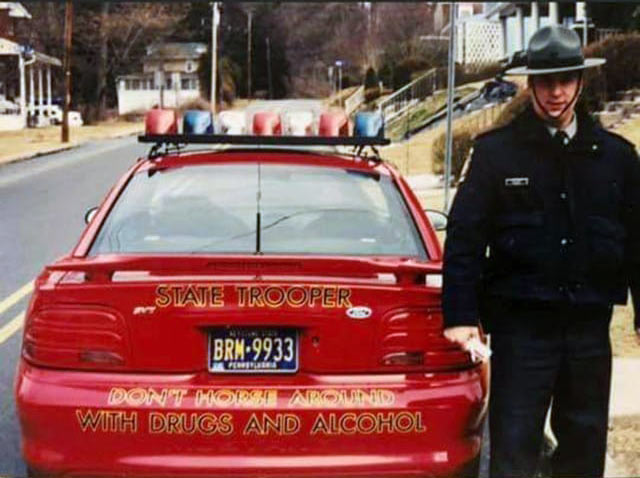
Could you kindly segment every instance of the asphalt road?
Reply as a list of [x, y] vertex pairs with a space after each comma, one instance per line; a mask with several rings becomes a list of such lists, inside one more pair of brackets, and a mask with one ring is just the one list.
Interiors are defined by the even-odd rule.
[[[0, 167], [0, 281], [0, 331], [26, 308], [30, 294], [22, 292], [13, 297], [21, 299], [9, 308], [7, 299], [35, 277], [44, 266], [72, 249], [84, 228], [84, 215], [87, 209], [100, 203], [112, 185], [139, 156], [146, 153], [148, 146], [138, 144], [134, 137], [97, 141], [66, 152], [58, 153]], [[22, 328], [10, 335], [0, 335], [0, 475], [25, 476], [25, 469], [20, 454], [19, 429], [15, 414], [12, 385], [20, 345]]]

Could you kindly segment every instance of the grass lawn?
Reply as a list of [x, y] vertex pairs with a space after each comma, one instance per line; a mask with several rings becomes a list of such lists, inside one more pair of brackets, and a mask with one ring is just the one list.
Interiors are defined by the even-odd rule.
[[[18, 131], [12, 131], [0, 132], [0, 143], [4, 146], [0, 152], [0, 164], [10, 161], [17, 157], [49, 151], [65, 146], [61, 141], [61, 126], [50, 126], [42, 128], [28, 128]], [[137, 133], [144, 131], [144, 124], [140, 122], [128, 122], [119, 120], [105, 122], [95, 125], [76, 127], [70, 128], [70, 138], [71, 142], [66, 144], [70, 146], [89, 140], [107, 138]]]
[[[381, 154], [383, 158], [396, 166], [403, 175], [434, 173], [433, 160], [433, 144], [437, 137], [445, 133], [447, 123], [441, 122], [438, 126], [423, 131], [400, 143], [395, 143], [383, 148]], [[490, 109], [484, 109], [475, 112], [453, 121], [453, 129], [471, 127], [479, 131], [489, 128], [493, 120], [498, 117], [500, 110], [506, 105], [498, 105]]]
[[[446, 90], [435, 91], [433, 95], [427, 98], [422, 102], [410, 108], [410, 112], [407, 118], [400, 118], [393, 120], [386, 126], [385, 135], [393, 141], [398, 141], [402, 140], [406, 131], [411, 130], [422, 125], [424, 121], [446, 105]], [[479, 89], [468, 85], [456, 88], [456, 96], [461, 98]]]

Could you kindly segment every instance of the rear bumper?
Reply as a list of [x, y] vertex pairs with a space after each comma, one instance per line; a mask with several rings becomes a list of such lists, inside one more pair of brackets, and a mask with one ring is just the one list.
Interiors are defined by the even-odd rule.
[[463, 474], [478, 456], [481, 444], [481, 430], [487, 402], [486, 382], [480, 369], [444, 374], [380, 375], [299, 375], [287, 377], [212, 377], [208, 374], [161, 375], [119, 374], [55, 371], [34, 367], [22, 361], [19, 366], [16, 382], [16, 403], [22, 431], [23, 456], [28, 466], [43, 473], [65, 476], [199, 476], [220, 474], [226, 476], [446, 476]]

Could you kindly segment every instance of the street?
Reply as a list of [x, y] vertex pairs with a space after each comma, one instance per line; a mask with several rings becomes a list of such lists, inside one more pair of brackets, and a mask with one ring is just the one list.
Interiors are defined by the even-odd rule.
[[44, 265], [69, 252], [79, 237], [84, 227], [84, 215], [87, 209], [100, 203], [112, 185], [139, 156], [146, 153], [148, 145], [138, 145], [134, 136], [121, 139], [96, 141], [68, 151], [0, 167], [0, 262], [2, 269], [0, 280], [0, 372], [0, 475], [25, 476], [26, 472], [20, 454], [19, 427], [16, 419], [12, 388], [16, 362], [19, 355], [22, 328], [16, 328], [20, 321], [15, 319], [27, 308], [31, 287], [22, 287], [31, 282]]

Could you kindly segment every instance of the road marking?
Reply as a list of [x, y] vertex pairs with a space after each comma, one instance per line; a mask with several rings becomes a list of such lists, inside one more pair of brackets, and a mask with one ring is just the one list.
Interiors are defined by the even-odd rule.
[[5, 299], [0, 302], [0, 314], [3, 313], [22, 299], [28, 294], [32, 292], [34, 286], [34, 282], [30, 281]]
[[21, 328], [24, 322], [24, 317], [25, 315], [24, 310], [15, 317], [8, 323], [0, 329], [0, 345], [4, 343], [8, 339], [17, 331]]

